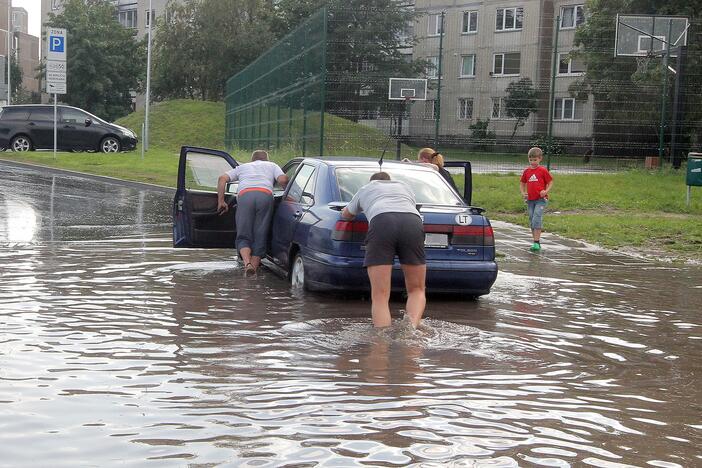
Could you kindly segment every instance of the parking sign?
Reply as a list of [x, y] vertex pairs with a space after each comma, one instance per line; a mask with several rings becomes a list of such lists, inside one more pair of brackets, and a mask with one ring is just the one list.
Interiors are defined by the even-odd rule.
[[47, 60], [58, 61], [66, 61], [66, 29], [60, 28], [49, 28], [47, 35]]

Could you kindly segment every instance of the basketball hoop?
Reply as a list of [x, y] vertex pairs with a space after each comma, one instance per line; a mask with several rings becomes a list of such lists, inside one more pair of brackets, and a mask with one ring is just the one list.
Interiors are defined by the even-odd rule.
[[637, 70], [636, 72], [640, 75], [646, 74], [648, 72], [651, 61], [655, 56], [651, 51], [646, 55], [636, 57], [637, 66]]

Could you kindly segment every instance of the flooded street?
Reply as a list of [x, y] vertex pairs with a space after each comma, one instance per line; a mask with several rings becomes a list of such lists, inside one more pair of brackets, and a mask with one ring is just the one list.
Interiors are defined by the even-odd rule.
[[492, 293], [475, 302], [430, 297], [423, 329], [415, 333], [399, 325], [379, 334], [370, 327], [370, 302], [362, 298], [301, 294], [270, 272], [245, 279], [230, 250], [172, 250], [169, 192], [0, 165], [0, 462], [0, 466], [408, 466], [597, 466], [689, 467], [702, 465], [702, 268], [658, 263], [610, 253], [545, 234], [543, 254], [530, 254], [527, 230], [494, 222], [501, 271]]

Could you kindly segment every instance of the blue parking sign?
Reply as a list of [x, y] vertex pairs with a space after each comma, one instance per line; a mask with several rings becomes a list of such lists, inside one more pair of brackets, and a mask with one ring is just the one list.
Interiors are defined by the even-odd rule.
[[65, 38], [62, 36], [49, 36], [49, 48], [50, 52], [64, 53], [64, 42]]

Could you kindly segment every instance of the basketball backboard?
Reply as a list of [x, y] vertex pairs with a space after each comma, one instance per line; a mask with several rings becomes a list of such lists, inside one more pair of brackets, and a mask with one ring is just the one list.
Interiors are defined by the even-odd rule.
[[390, 78], [389, 85], [389, 100], [408, 100], [412, 101], [421, 100], [426, 100], [427, 92], [427, 79], [403, 78]]
[[614, 53], [615, 57], [626, 56], [639, 57], [653, 55], [659, 55], [666, 50], [670, 50], [670, 56], [677, 56], [676, 48], [687, 44], [687, 35], [689, 24], [688, 18], [671, 16], [637, 15], [617, 15], [615, 43]]

